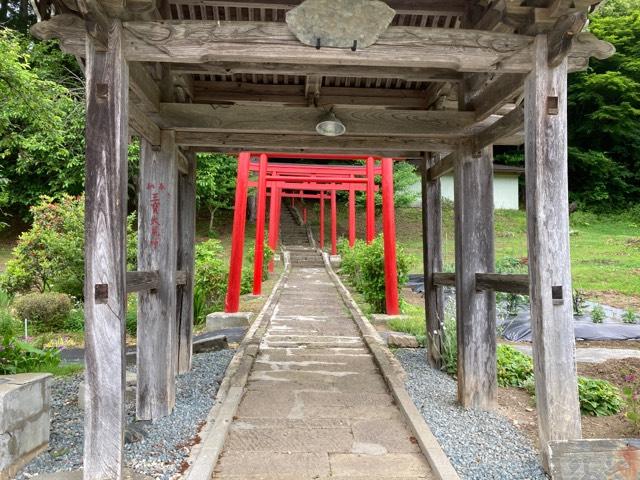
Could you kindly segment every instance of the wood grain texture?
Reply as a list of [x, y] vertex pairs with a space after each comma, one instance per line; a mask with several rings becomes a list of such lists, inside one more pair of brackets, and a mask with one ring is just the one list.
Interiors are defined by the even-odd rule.
[[473, 149], [477, 151], [489, 145], [502, 144], [501, 140], [506, 139], [523, 130], [524, 120], [524, 110], [521, 106], [517, 106], [516, 108], [504, 116], [488, 127], [473, 136]]
[[456, 313], [458, 352], [458, 399], [461, 405], [467, 408], [490, 410], [495, 409], [497, 389], [496, 356], [496, 317], [495, 294], [489, 291], [481, 292], [476, 291], [475, 274], [482, 272], [494, 272], [493, 191], [492, 147], [488, 147], [479, 152], [480, 157], [473, 159], [473, 153], [467, 148], [461, 147], [454, 172], [455, 245]]
[[214, 133], [179, 130], [176, 134], [176, 144], [185, 147], [191, 147], [197, 151], [205, 151], [203, 147], [226, 148], [231, 150], [248, 149], [257, 151], [262, 150], [270, 151], [292, 149], [296, 151], [322, 150], [335, 153], [344, 152], [364, 151], [368, 153], [375, 152], [394, 152], [405, 151], [422, 152], [426, 151], [445, 152], [453, 150], [458, 143], [456, 139], [448, 138], [429, 138], [398, 136], [384, 136], [374, 137], [348, 134], [338, 137], [326, 137], [318, 135], [257, 134], [245, 133]]
[[178, 244], [177, 261], [178, 269], [185, 273], [184, 284], [178, 287], [177, 300], [177, 373], [185, 373], [191, 369], [191, 363], [193, 336], [194, 312], [193, 308], [194, 294], [195, 243], [196, 207], [196, 192], [195, 187], [196, 163], [195, 154], [189, 152], [185, 154], [188, 161], [186, 174], [179, 175], [178, 184]]
[[[120, 480], [122, 476], [125, 418], [124, 402], [125, 376], [126, 261], [127, 152], [128, 134], [127, 110], [128, 96], [128, 70], [123, 51], [121, 23], [114, 22], [108, 34], [108, 51], [98, 52], [93, 41], [88, 37], [86, 56], [86, 117], [85, 250], [85, 370], [84, 480]], [[107, 299], [97, 301], [94, 295], [97, 285], [107, 285]]]
[[427, 358], [431, 366], [439, 369], [442, 365], [441, 345], [442, 341], [444, 318], [444, 299], [442, 289], [434, 283], [433, 274], [442, 270], [442, 224], [441, 187], [439, 179], [429, 180], [427, 173], [431, 166], [438, 161], [438, 157], [433, 154], [425, 154], [423, 167], [421, 172], [422, 200], [423, 257], [424, 275], [424, 294], [426, 318], [427, 346]]
[[137, 61], [196, 63], [211, 61], [235, 61], [313, 64], [370, 65], [404, 67], [442, 68], [460, 71], [503, 71], [526, 72], [531, 68], [531, 38], [527, 36], [468, 30], [410, 27], [391, 27], [382, 34], [376, 44], [354, 53], [349, 50], [326, 48], [317, 49], [301, 44], [285, 24], [265, 22], [167, 21], [163, 22], [126, 22], [127, 40], [127, 59]]
[[449, 154], [445, 156], [439, 158], [435, 161], [429, 163], [429, 167], [426, 172], [428, 181], [434, 181], [445, 175], [453, 170], [457, 161], [458, 155], [457, 151], [454, 151]]
[[[280, 109], [257, 105], [253, 106], [235, 105], [230, 106], [214, 105], [170, 103], [163, 103], [160, 107], [159, 125], [165, 129], [211, 132], [318, 135], [315, 130], [321, 111], [304, 107], [291, 107], [286, 109], [286, 114]], [[471, 132], [475, 115], [471, 112], [400, 110], [387, 110], [371, 108], [338, 107], [334, 109], [337, 116], [345, 125], [350, 135], [374, 136], [379, 135], [397, 135], [423, 137], [435, 136], [440, 137], [453, 137]]]
[[176, 341], [176, 308], [177, 229], [177, 179], [176, 150], [173, 131], [161, 131], [161, 148], [155, 151], [146, 140], [141, 140], [140, 181], [138, 211], [138, 269], [160, 271], [158, 291], [140, 293], [138, 299], [137, 346], [137, 418], [141, 420], [155, 420], [171, 413], [175, 403]]
[[[525, 84], [525, 125], [526, 139], [525, 156], [531, 316], [539, 432], [544, 464], [548, 467], [548, 454], [547, 445], [549, 441], [577, 439], [581, 436], [580, 412], [578, 403], [573, 320], [569, 238], [567, 160], [567, 68], [566, 59], [556, 68], [548, 67], [547, 37], [539, 34], [535, 41], [537, 57], [536, 66]], [[548, 114], [549, 97], [557, 97], [557, 114]], [[553, 286], [561, 287], [563, 300], [552, 300]]]
[[158, 289], [160, 276], [159, 271], [128, 271], [126, 274], [126, 288], [127, 294]]

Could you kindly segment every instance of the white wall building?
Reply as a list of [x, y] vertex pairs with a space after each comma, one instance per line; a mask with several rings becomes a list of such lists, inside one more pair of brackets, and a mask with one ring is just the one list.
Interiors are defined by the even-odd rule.
[[[519, 207], [519, 178], [524, 172], [524, 168], [501, 165], [494, 165], [494, 179], [493, 183], [494, 197], [494, 207], [497, 209], [510, 209], [517, 210]], [[442, 197], [454, 201], [454, 185], [452, 173], [441, 177], [441, 187]], [[419, 193], [421, 190], [421, 185], [419, 181], [410, 188]], [[419, 196], [412, 206], [417, 207], [421, 207]]]

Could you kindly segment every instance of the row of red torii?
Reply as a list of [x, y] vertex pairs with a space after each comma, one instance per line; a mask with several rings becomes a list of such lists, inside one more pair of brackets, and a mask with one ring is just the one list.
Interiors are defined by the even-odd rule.
[[[396, 244], [393, 177], [393, 159], [386, 157], [339, 154], [304, 154], [249, 152], [241, 152], [238, 156], [238, 163], [230, 264], [227, 293], [225, 301], [225, 312], [232, 313], [238, 312], [239, 308], [247, 207], [247, 196], [249, 187], [256, 187], [257, 208], [253, 287], [253, 295], [261, 295], [267, 196], [270, 197], [269, 216], [268, 245], [274, 252], [278, 247], [281, 206], [284, 198], [297, 198], [316, 199], [320, 200], [320, 248], [324, 248], [324, 209], [325, 199], [331, 199], [331, 254], [336, 255], [337, 218], [336, 191], [349, 191], [349, 245], [353, 247], [355, 240], [355, 191], [366, 191], [366, 240], [368, 244], [375, 238], [375, 193], [378, 189], [375, 180], [375, 175], [381, 175], [385, 281], [386, 313], [394, 315], [399, 313], [398, 285], [396, 259]], [[289, 159], [364, 161], [364, 165], [326, 165], [307, 163], [270, 163], [268, 158]], [[250, 172], [257, 172], [257, 181], [249, 181]], [[273, 261], [268, 269], [273, 272]]]

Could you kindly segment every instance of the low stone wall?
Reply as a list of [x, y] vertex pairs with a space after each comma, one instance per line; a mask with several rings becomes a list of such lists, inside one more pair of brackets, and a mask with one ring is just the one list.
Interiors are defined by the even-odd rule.
[[51, 374], [34, 373], [36, 374], [24, 374], [0, 376], [0, 480], [7, 480], [13, 478], [18, 470], [48, 446], [50, 430], [50, 388]]

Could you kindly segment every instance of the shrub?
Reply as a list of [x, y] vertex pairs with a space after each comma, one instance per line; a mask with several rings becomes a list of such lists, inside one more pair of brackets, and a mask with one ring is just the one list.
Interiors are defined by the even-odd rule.
[[38, 371], [45, 371], [59, 366], [61, 360], [59, 350], [54, 348], [39, 348], [27, 342], [19, 340], [12, 336], [7, 335], [3, 337], [0, 352], [0, 375], [13, 374]]
[[203, 323], [207, 313], [222, 309], [226, 293], [228, 272], [227, 271], [227, 264], [221, 242], [215, 239], [210, 239], [196, 245], [195, 264], [194, 295], [196, 298], [195, 320], [198, 324]]
[[509, 345], [501, 344], [497, 346], [497, 369], [498, 385], [505, 387], [510, 386], [523, 388], [528, 380], [533, 377], [533, 363], [531, 358]]
[[591, 313], [591, 318], [592, 322], [598, 324], [603, 323], [605, 316], [605, 312], [602, 306], [598, 305], [597, 305], [592, 308]]
[[64, 321], [70, 313], [73, 305], [70, 297], [64, 293], [46, 292], [44, 293], [32, 293], [16, 298], [13, 305], [18, 318], [22, 320], [26, 320], [33, 325], [39, 330], [46, 331], [58, 330], [62, 328]]
[[582, 316], [584, 313], [584, 309], [586, 305], [585, 295], [582, 290], [574, 289], [572, 300], [573, 304], [573, 311], [574, 315], [578, 316]]
[[635, 435], [640, 434], [640, 382], [637, 376], [633, 374], [629, 374], [624, 377], [625, 385], [622, 390], [625, 403], [625, 416], [632, 426]]
[[[77, 298], [82, 298], [84, 277], [84, 197], [63, 196], [60, 200], [54, 201], [48, 197], [43, 197], [39, 204], [31, 208], [33, 219], [32, 227], [21, 235], [3, 274], [0, 283], [10, 294], [20, 293], [54, 291], [66, 293]], [[134, 229], [134, 215], [128, 218], [128, 257], [130, 266], [135, 265], [136, 240]]]
[[622, 316], [622, 319], [623, 323], [628, 324], [636, 324], [637, 322], [637, 316], [634, 310], [630, 309], [627, 309]]
[[456, 320], [454, 315], [445, 315], [445, 320], [443, 326], [443, 333], [441, 345], [441, 351], [443, 363], [442, 369], [452, 375], [457, 373], [457, 335]]
[[[341, 240], [339, 244], [342, 259], [341, 272], [346, 275], [357, 291], [363, 295], [364, 299], [371, 307], [373, 312], [386, 312], [385, 297], [384, 252], [383, 238], [380, 234], [369, 244], [361, 240], [357, 240], [353, 248], [349, 247], [347, 241]], [[397, 246], [396, 252], [397, 256], [398, 288], [400, 289], [406, 283], [409, 263], [409, 259], [401, 247]]]
[[594, 416], [604, 416], [613, 415], [619, 413], [622, 407], [622, 403], [618, 389], [608, 381], [583, 377], [578, 377], [578, 388], [580, 407], [583, 414], [588, 414]]

